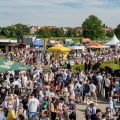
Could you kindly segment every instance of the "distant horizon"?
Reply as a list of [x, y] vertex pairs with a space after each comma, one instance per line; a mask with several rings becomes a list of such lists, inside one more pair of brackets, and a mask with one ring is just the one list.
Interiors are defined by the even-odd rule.
[[[53, 26], [59, 28], [63, 27], [64, 28], [68, 27], [72, 28], [81, 27], [82, 29], [82, 25], [80, 26], [61, 26], [53, 25], [47, 24], [49, 25], [45, 24], [47, 25], [33, 25], [21, 23], [14, 23], [16, 24], [12, 24], [4, 26], [0, 26], [1, 27], [6, 27], [18, 24], [22, 24], [30, 27], [35, 26], [43, 27], [46, 26]], [[113, 27], [109, 26], [106, 24], [108, 28], [109, 27], [111, 28], [114, 29]]]
[[34, 26], [43, 26], [50, 25], [60, 27], [72, 27], [81, 26], [84, 20], [90, 15], [94, 15], [96, 16], [103, 21], [106, 25], [110, 27], [115, 28], [120, 24], [120, 1], [118, 0], [50, 0], [19, 0], [1, 0], [0, 7], [0, 26], [5, 27], [10, 25], [19, 23]]

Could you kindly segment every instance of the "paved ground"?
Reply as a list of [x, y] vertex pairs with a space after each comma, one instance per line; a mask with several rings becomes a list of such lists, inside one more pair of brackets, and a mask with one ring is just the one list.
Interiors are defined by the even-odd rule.
[[[81, 105], [77, 105], [77, 120], [85, 120], [85, 116], [84, 118], [85, 115], [84, 113], [85, 113], [86, 104], [81, 104], [83, 105], [79, 104]], [[98, 100], [98, 102], [96, 106], [96, 107], [100, 109], [104, 112], [106, 107], [109, 107], [108, 102], [105, 102], [105, 100]]]

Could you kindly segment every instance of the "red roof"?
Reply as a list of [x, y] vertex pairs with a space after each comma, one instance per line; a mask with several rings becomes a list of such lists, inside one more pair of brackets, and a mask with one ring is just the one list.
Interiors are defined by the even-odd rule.
[[82, 42], [90, 42], [91, 41], [90, 38], [82, 38]]
[[96, 42], [92, 42], [92, 44], [91, 42], [89, 46], [104, 46], [101, 44]]

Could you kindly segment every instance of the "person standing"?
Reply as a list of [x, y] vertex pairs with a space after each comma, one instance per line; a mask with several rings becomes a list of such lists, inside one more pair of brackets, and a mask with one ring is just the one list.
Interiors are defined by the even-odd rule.
[[98, 73], [98, 76], [97, 74], [96, 78], [98, 82], [98, 86], [97, 93], [98, 96], [101, 96], [102, 84], [103, 78], [101, 74], [102, 73]]
[[14, 97], [14, 101], [15, 99], [14, 104], [14, 109], [16, 113], [16, 116], [18, 114], [18, 110], [20, 103], [20, 101], [17, 95], [15, 93]]
[[6, 120], [6, 119], [2, 111], [2, 108], [0, 108], [0, 120]]
[[56, 116], [55, 105], [55, 98], [52, 98], [52, 100], [50, 104], [50, 108], [51, 116], [51, 120], [56, 120]]
[[97, 104], [97, 99], [96, 90], [96, 86], [91, 82], [89, 86], [90, 88], [91, 102], [93, 99], [94, 97], [94, 99]]
[[82, 103], [83, 90], [83, 85], [81, 84], [77, 81], [74, 82], [76, 82], [75, 85], [75, 92], [76, 98], [76, 102], [81, 103]]
[[33, 120], [36, 120], [37, 114], [37, 109], [39, 105], [39, 100], [36, 98], [35, 98], [34, 94], [31, 94], [31, 97], [28, 102], [28, 108], [29, 114], [29, 118]]
[[106, 77], [105, 82], [105, 97], [108, 98], [109, 97], [110, 87], [110, 81], [108, 77]]
[[8, 115], [6, 120], [15, 120], [16, 119], [16, 115], [12, 105], [9, 105], [8, 108]]
[[101, 120], [100, 117], [101, 111], [102, 110], [98, 109], [96, 110], [96, 114], [91, 115], [91, 120]]
[[72, 98], [69, 98], [69, 108], [70, 112], [69, 117], [70, 120], [76, 120], [76, 104]]
[[59, 100], [58, 106], [57, 107], [57, 111], [59, 120], [63, 120], [63, 109], [64, 103], [64, 99], [61, 97]]
[[88, 80], [84, 82], [83, 87], [83, 101], [87, 103], [88, 103], [88, 98], [90, 94], [90, 93], [89, 80]]

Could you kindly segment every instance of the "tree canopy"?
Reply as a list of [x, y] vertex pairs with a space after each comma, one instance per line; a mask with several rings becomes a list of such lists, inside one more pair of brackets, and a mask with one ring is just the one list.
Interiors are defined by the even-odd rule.
[[13, 38], [20, 37], [24, 35], [29, 35], [30, 34], [30, 30], [29, 27], [25, 26], [27, 25], [20, 24], [16, 24], [16, 25], [5, 27], [1, 28], [3, 27], [0, 27], [0, 36], [6, 37], [9, 38]]
[[120, 39], [120, 23], [115, 30], [115, 33], [118, 39]]
[[104, 33], [102, 29], [103, 28], [103, 24], [101, 20], [97, 17], [93, 15], [90, 16], [84, 21], [82, 25], [83, 31], [83, 37], [88, 38], [94, 39], [101, 38], [104, 36]]

